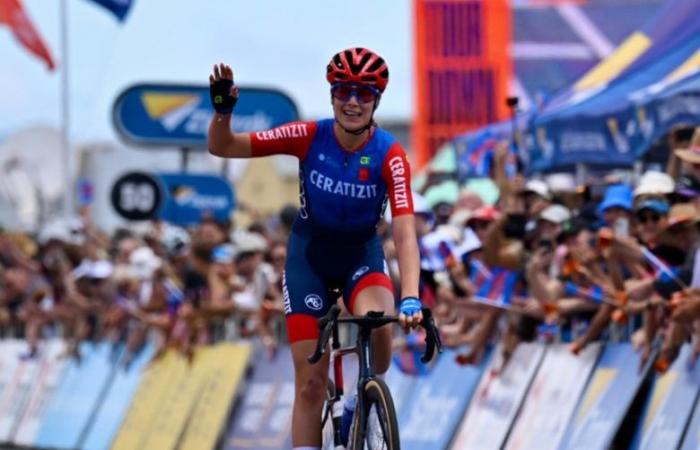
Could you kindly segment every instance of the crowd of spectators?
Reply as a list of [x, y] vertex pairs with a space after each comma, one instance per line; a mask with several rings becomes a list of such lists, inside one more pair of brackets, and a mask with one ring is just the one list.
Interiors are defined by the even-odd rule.
[[[693, 342], [696, 358], [700, 352], [700, 208], [700, 133], [698, 129], [689, 142], [674, 141], [666, 171], [648, 171], [635, 178], [610, 172], [601, 184], [577, 184], [570, 173], [527, 179], [521, 175], [508, 176], [509, 142], [502, 142], [494, 152], [491, 182], [498, 195], [494, 196], [466, 187], [455, 201], [427, 201], [428, 195], [414, 194], [417, 233], [421, 255], [421, 300], [434, 309], [445, 345], [460, 349], [457, 359], [460, 364], [479, 364], [490, 345], [501, 341], [505, 364], [519, 342], [539, 340], [568, 342], [575, 355], [596, 339], [629, 339], [640, 352], [640, 363], [654, 363], [658, 371], [666, 370], [685, 342]], [[109, 236], [95, 227], [86, 207], [76, 219], [49, 223], [36, 235], [0, 230], [0, 331], [4, 337], [25, 338], [27, 347], [22, 359], [41, 355], [41, 341], [51, 336], [65, 339], [67, 356], [80, 359], [81, 343], [106, 340], [116, 348], [124, 347], [119, 363], [127, 367], [149, 338], [155, 341], [157, 358], [168, 348], [176, 348], [185, 358], [192, 358], [194, 346], [224, 340], [258, 338], [270, 356], [285, 340], [282, 283], [288, 234], [297, 209], [290, 205], [273, 217], [259, 220], [244, 229], [206, 217], [194, 227], [184, 228], [157, 221], [116, 230]], [[388, 214], [379, 225], [390, 275], [398, 287], [398, 271]], [[397, 333], [397, 349], [416, 342]]]

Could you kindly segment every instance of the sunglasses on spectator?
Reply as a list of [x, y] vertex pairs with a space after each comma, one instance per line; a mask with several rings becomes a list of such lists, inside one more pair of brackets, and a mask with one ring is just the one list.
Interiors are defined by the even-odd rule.
[[657, 223], [661, 220], [661, 216], [657, 213], [652, 213], [648, 214], [638, 214], [636, 218], [639, 223], [644, 224], [645, 224], [649, 222], [653, 223]]
[[379, 91], [371, 86], [367, 86], [337, 83], [331, 86], [331, 93], [333, 97], [342, 102], [347, 102], [354, 96], [359, 103], [363, 104], [373, 102], [379, 95]]

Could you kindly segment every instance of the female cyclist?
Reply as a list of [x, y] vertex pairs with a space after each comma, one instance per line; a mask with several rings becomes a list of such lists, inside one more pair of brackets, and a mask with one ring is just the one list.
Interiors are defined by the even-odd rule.
[[[292, 424], [292, 437], [295, 450], [320, 450], [321, 440], [320, 421], [328, 374], [328, 356], [317, 365], [308, 364], [307, 357], [314, 352], [318, 333], [316, 319], [324, 315], [336, 300], [330, 290], [340, 289], [347, 309], [354, 315], [365, 315], [369, 310], [394, 314], [394, 297], [390, 280], [386, 274], [383, 250], [375, 229], [388, 200], [393, 214], [392, 228], [401, 276], [400, 324], [406, 329], [414, 327], [422, 320], [418, 295], [419, 259], [410, 186], [410, 168], [404, 151], [394, 137], [375, 125], [373, 116], [388, 82], [388, 68], [383, 58], [366, 48], [352, 48], [336, 53], [327, 66], [326, 77], [331, 86], [332, 119], [290, 123], [268, 131], [249, 133], [231, 133], [231, 113], [238, 97], [231, 68], [224, 64], [215, 65], [210, 78], [211, 99], [216, 112], [209, 128], [208, 147], [211, 154], [228, 158], [245, 158], [287, 153], [298, 157], [300, 168], [300, 209], [288, 242], [288, 255], [283, 280], [286, 319], [295, 372], [295, 395]], [[373, 332], [374, 366], [379, 375], [388, 370], [391, 358], [391, 327], [386, 326]]]

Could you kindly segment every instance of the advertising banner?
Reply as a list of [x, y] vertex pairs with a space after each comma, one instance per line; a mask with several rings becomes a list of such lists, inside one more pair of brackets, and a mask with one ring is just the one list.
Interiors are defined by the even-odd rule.
[[505, 450], [557, 450], [567, 426], [592, 372], [601, 350], [600, 344], [595, 343], [588, 346], [577, 356], [573, 355], [566, 344], [555, 344], [547, 346], [544, 358], [539, 368], [507, 442]]
[[582, 400], [572, 421], [569, 425], [560, 449], [595, 450], [604, 450], [608, 449], [640, 386], [645, 375], [639, 371], [639, 355], [635, 353], [630, 343], [620, 343], [606, 345]]
[[4, 386], [0, 400], [0, 442], [9, 442], [20, 419], [29, 399], [31, 384], [39, 369], [40, 362], [38, 358], [25, 358], [21, 356], [27, 352], [27, 342], [16, 340], [12, 340], [3, 344], [3, 370], [7, 370], [6, 378], [4, 378]]
[[410, 397], [403, 400], [405, 404], [399, 417], [399, 425], [402, 449], [411, 450], [429, 450], [447, 447], [473, 395], [480, 378], [488, 362], [488, 357], [484, 357], [484, 362], [479, 366], [461, 366], [455, 360], [457, 353], [453, 350], [445, 350], [428, 376], [420, 379], [415, 385]]
[[412, 396], [414, 389], [417, 384], [428, 376], [409, 375], [402, 372], [395, 361], [392, 361], [392, 365], [386, 375], [385, 380], [391, 391], [394, 404], [398, 417], [402, 417], [402, 413], [406, 404], [408, 399]]
[[156, 176], [162, 181], [162, 185], [165, 192], [163, 205], [157, 214], [161, 219], [171, 223], [183, 226], [199, 223], [204, 216], [210, 216], [220, 220], [225, 220], [230, 218], [231, 213], [235, 206], [235, 200], [233, 191], [228, 181], [221, 176], [202, 174], [172, 173], [171, 174], [161, 173]]
[[231, 421], [223, 448], [230, 450], [274, 450], [292, 447], [291, 438], [291, 420], [294, 395], [294, 376], [291, 352], [288, 347], [280, 347], [274, 358], [270, 359], [259, 352], [252, 376], [248, 381], [240, 403], [237, 408]]
[[154, 427], [155, 420], [160, 413], [160, 405], [168, 396], [178, 392], [178, 387], [183, 381], [185, 374], [184, 370], [186, 363], [183, 357], [174, 351], [169, 351], [158, 360], [149, 366], [144, 373], [127, 414], [112, 445], [112, 449], [116, 450], [123, 449], [146, 448], [144, 444], [149, 434]]
[[485, 371], [450, 448], [454, 450], [481, 450], [500, 449], [504, 444], [514, 419], [544, 354], [544, 345], [532, 343], [520, 343], [503, 371], [499, 373], [503, 365], [501, 344], [497, 347], [489, 365]]
[[222, 343], [211, 348], [209, 352], [203, 355], [201, 363], [205, 366], [203, 381], [199, 388], [196, 403], [190, 415], [189, 421], [179, 446], [180, 450], [207, 450], [214, 449], [222, 433], [236, 395], [243, 383], [252, 352], [252, 346], [244, 343], [235, 344], [227, 343]]
[[[116, 129], [124, 140], [135, 145], [172, 146], [206, 149], [208, 127], [214, 112], [210, 102], [208, 86], [153, 84], [137, 84], [126, 89], [116, 100], [113, 109], [113, 121]], [[234, 112], [236, 118], [232, 122], [233, 130], [240, 132], [245, 132], [266, 130], [299, 119], [297, 107], [290, 97], [278, 90], [273, 89], [240, 87], [240, 96]]]
[[114, 371], [114, 367], [111, 361], [112, 355], [112, 346], [107, 343], [100, 343], [96, 345], [91, 343], [85, 343], [80, 346], [81, 360], [77, 361], [73, 359], [69, 360], [60, 381], [48, 406], [35, 441], [34, 446], [42, 447], [65, 449], [77, 448], [81, 434], [87, 427], [100, 400], [100, 396], [106, 388], [106, 383], [110, 382]]
[[99, 406], [85, 438], [79, 445], [82, 450], [106, 450], [110, 448], [113, 439], [132, 401], [145, 367], [153, 356], [155, 347], [151, 344], [147, 344], [134, 358], [131, 364], [127, 368], [121, 365], [117, 366], [115, 374], [110, 386]]
[[700, 364], [691, 359], [692, 349], [690, 345], [685, 345], [669, 370], [664, 374], [656, 379], [653, 388], [639, 431], [640, 435], [638, 435], [632, 448], [648, 450], [661, 449], [673, 449], [678, 448], [691, 415], [700, 389]]
[[53, 339], [43, 343], [40, 347], [39, 368], [35, 378], [30, 380], [31, 391], [11, 441], [15, 444], [25, 446], [32, 446], [35, 440], [42, 422], [46, 413], [47, 407], [59, 383], [66, 365], [65, 352], [65, 345], [63, 341], [58, 339]]
[[250, 353], [248, 345], [227, 343], [214, 346], [197, 348], [191, 364], [183, 355], [173, 351], [168, 352], [145, 371], [127, 414], [112, 446], [113, 450], [140, 448], [165, 450], [179, 448], [186, 449], [212, 449], [215, 445], [230, 407], [233, 395], [239, 386], [248, 364]]
[[682, 446], [681, 445], [680, 450], [695, 450], [700, 449], [700, 399], [696, 399], [693, 415], [690, 423], [686, 431]]

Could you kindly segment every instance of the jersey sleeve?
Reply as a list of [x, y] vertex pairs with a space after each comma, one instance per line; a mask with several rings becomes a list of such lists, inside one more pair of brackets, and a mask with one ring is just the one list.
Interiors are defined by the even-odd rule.
[[300, 160], [304, 159], [307, 153], [317, 129], [317, 122], [292, 122], [269, 130], [251, 133], [251, 155], [254, 157], [260, 157], [278, 154], [283, 154], [297, 156]]
[[413, 214], [413, 201], [411, 189], [411, 180], [410, 167], [404, 150], [398, 142], [395, 142], [388, 151], [383, 163], [382, 176], [387, 186], [392, 215], [394, 217], [406, 214]]

